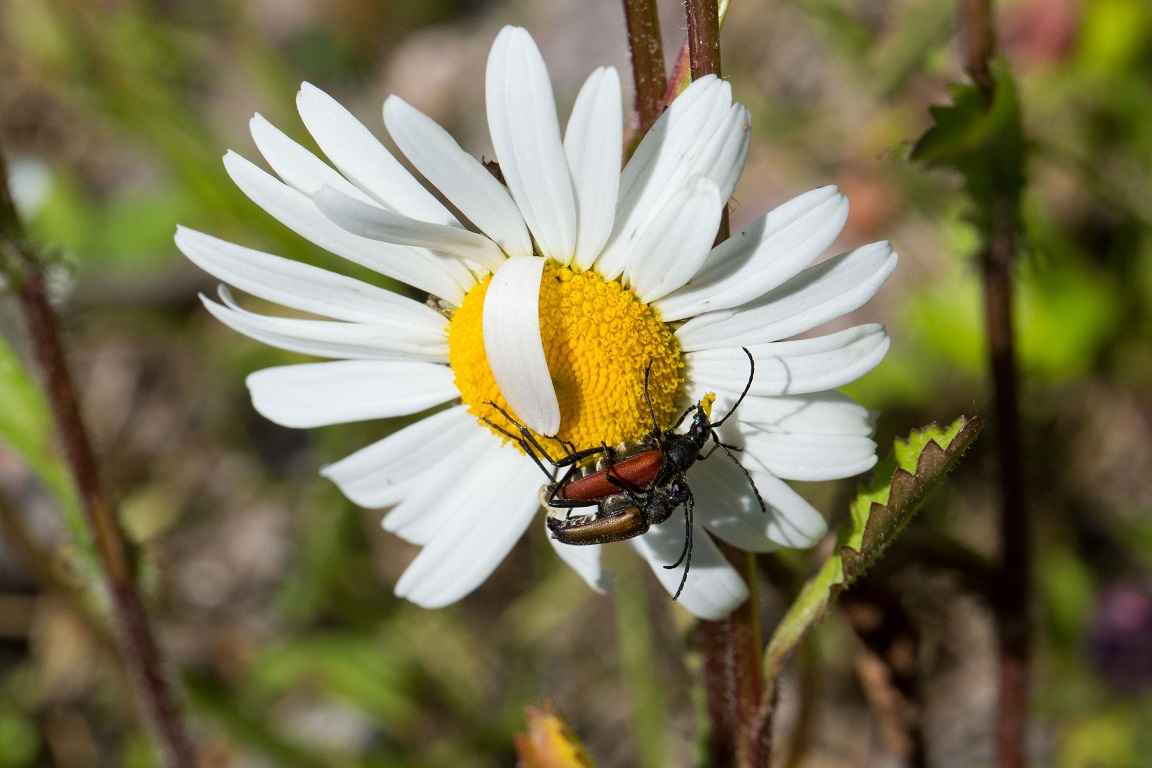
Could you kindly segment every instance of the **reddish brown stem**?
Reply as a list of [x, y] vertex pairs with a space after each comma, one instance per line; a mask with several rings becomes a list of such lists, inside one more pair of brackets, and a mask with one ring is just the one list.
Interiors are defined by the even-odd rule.
[[717, 0], [688, 0], [685, 4], [688, 30], [688, 41], [690, 70], [693, 80], [713, 73], [718, 76], [722, 75], [719, 36], [719, 10]]
[[635, 96], [635, 107], [637, 118], [637, 136], [641, 137], [648, 131], [659, 116], [664, 106], [662, 99], [668, 87], [668, 82], [666, 77], [658, 15], [654, 0], [623, 0], [624, 9], [631, 53]]
[[769, 745], [761, 736], [759, 707], [763, 693], [760, 653], [761, 646], [757, 605], [754, 555], [720, 541], [719, 546], [749, 586], [750, 598], [724, 620], [701, 622], [701, 641], [704, 660], [703, 674], [710, 725], [709, 750], [709, 766], [716, 768], [735, 766], [742, 768], [767, 765]]
[[[1014, 344], [1012, 268], [1016, 257], [1017, 212], [1015, 199], [1005, 179], [994, 179], [996, 196], [981, 262], [985, 303], [985, 325], [988, 338], [996, 420], [996, 441], [1000, 510], [999, 531], [1001, 548], [997, 590], [996, 611], [1000, 658], [1000, 694], [997, 727], [998, 768], [1023, 768], [1027, 762], [1029, 633], [1031, 564], [1029, 524], [1025, 495], [1020, 428], [1019, 387]], [[986, 104], [993, 104], [995, 84], [989, 67], [995, 48], [990, 0], [959, 0], [959, 21], [965, 69], [980, 90]]]
[[195, 760], [191, 744], [178, 713], [163, 664], [134, 581], [124, 542], [111, 501], [101, 482], [99, 470], [81, 415], [75, 390], [40, 265], [24, 241], [23, 232], [8, 189], [6, 167], [0, 155], [0, 264], [14, 286], [30, 339], [30, 347], [41, 371], [47, 398], [98, 557], [109, 596], [120, 648], [141, 710], [163, 753], [168, 768], [193, 768]]
[[1011, 223], [1014, 212], [1002, 211], [995, 217], [1000, 220], [982, 257], [986, 331], [989, 341], [991, 371], [997, 420], [996, 441], [1001, 512], [999, 524], [1001, 551], [996, 606], [1000, 652], [1000, 695], [997, 728], [998, 765], [1002, 768], [1023, 768], [1026, 764], [1026, 738], [1028, 722], [1028, 667], [1030, 651], [1030, 569], [1029, 524], [1026, 507], [1021, 453], [1018, 381], [1015, 358], [1012, 312], [1013, 288], [1010, 269], [1015, 259], [1015, 238]]
[[[702, 642], [704, 657], [704, 680], [711, 729], [709, 745], [711, 766], [759, 767], [767, 765], [770, 745], [761, 726], [760, 709], [763, 689], [755, 562], [753, 555], [721, 542], [721, 549], [749, 586], [750, 598], [723, 621], [702, 623]], [[693, 79], [721, 73], [718, 5], [715, 0], [688, 0], [686, 7], [688, 33], [689, 67]], [[716, 242], [724, 241], [729, 235], [729, 219], [725, 209]]]

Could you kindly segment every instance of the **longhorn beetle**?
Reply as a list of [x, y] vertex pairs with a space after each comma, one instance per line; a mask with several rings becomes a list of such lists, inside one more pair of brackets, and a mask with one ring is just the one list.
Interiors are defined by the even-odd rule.
[[[541, 504], [549, 510], [596, 507], [595, 513], [574, 518], [547, 516], [546, 523], [555, 540], [571, 545], [601, 544], [629, 539], [647, 532], [651, 526], [665, 522], [681, 504], [685, 509], [685, 545], [678, 560], [664, 568], [674, 568], [685, 563], [684, 574], [673, 599], [678, 598], [686, 582], [693, 546], [694, 497], [685, 476], [692, 465], [718, 448], [736, 464], [747, 479], [763, 512], [768, 510], [750, 474], [731, 452], [739, 449], [721, 442], [716, 431], [734, 412], [750, 390], [756, 368], [750, 350], [742, 348], [750, 362], [749, 380], [734, 405], [721, 420], [711, 422], [703, 400], [689, 407], [669, 430], [660, 429], [649, 395], [650, 363], [645, 373], [644, 395], [654, 429], [630, 452], [621, 457], [616, 449], [603, 445], [577, 452], [569, 442], [550, 437], [568, 450], [568, 455], [554, 461], [532, 433], [497, 404], [489, 402], [521, 433], [517, 436], [486, 419], [487, 424], [519, 444], [551, 481], [540, 489]], [[582, 462], [598, 456], [594, 471], [575, 477]], [[674, 431], [694, 412], [688, 432], [679, 435]], [[716, 445], [706, 454], [700, 454], [710, 438]], [[555, 480], [555, 472], [568, 468], [561, 480]], [[553, 465], [550, 473], [542, 461]]]

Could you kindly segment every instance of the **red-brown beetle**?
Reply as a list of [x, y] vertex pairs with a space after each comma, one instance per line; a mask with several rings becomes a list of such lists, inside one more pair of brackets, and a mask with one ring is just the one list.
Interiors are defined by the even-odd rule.
[[[649, 368], [645, 375], [645, 398], [653, 423], [653, 431], [621, 458], [618, 450], [604, 445], [578, 452], [562, 441], [570, 453], [559, 460], [553, 460], [532, 433], [502, 409], [494, 405], [520, 432], [519, 437], [489, 422], [493, 427], [518, 443], [552, 481], [541, 488], [541, 503], [549, 513], [545, 521], [554, 539], [569, 545], [602, 544], [632, 538], [667, 520], [678, 506], [685, 506], [685, 546], [678, 560], [665, 568], [674, 568], [685, 562], [685, 572], [674, 597], [678, 597], [686, 581], [692, 554], [694, 498], [685, 475], [695, 462], [711, 454], [700, 454], [710, 438], [739, 467], [747, 479], [763, 511], [767, 508], [751, 476], [730, 451], [739, 449], [721, 442], [716, 431], [735, 411], [749, 391], [755, 374], [753, 355], [745, 348], [750, 365], [749, 380], [737, 401], [722, 419], [711, 423], [704, 399], [687, 409], [669, 431], [661, 429], [655, 417], [648, 391]], [[696, 413], [687, 432], [677, 435], [674, 431], [692, 413]], [[594, 513], [573, 517], [570, 510], [595, 506]], [[557, 482], [555, 472], [567, 466], [567, 473]], [[554, 466], [551, 473], [544, 467], [543, 460]], [[565, 510], [563, 519], [552, 513]], [[586, 462], [594, 457], [599, 457], [592, 465]]]

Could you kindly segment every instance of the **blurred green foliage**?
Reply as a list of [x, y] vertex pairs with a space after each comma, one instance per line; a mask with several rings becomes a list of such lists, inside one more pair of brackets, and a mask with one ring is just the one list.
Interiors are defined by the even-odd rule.
[[[225, 765], [351, 766], [509, 766], [524, 704], [552, 694], [602, 765], [691, 765], [699, 747], [683, 736], [701, 716], [690, 692], [696, 661], [689, 621], [652, 594], [641, 570], [622, 562], [616, 606], [589, 593], [534, 530], [490, 582], [460, 605], [431, 613], [397, 602], [389, 590], [413, 551], [378, 531], [378, 513], [355, 510], [315, 470], [401, 425], [400, 421], [294, 434], [272, 426], [251, 412], [242, 384], [246, 372], [301, 359], [248, 341], [212, 323], [194, 297], [213, 283], [184, 262], [170, 242], [177, 222], [261, 249], [367, 276], [315, 249], [264, 214], [231, 184], [219, 160], [228, 147], [252, 156], [244, 121], [257, 110], [305, 142], [291, 99], [300, 80], [316, 82], [348, 102], [379, 134], [379, 104], [393, 81], [405, 82], [397, 50], [436, 61], [470, 38], [482, 54], [499, 23], [524, 23], [545, 45], [571, 34], [625, 41], [617, 16], [559, 3], [303, 2], [296, 16], [267, 4], [11, 0], [0, 7], [0, 129], [6, 151], [46, 166], [51, 189], [27, 222], [32, 235], [60, 254], [62, 306], [110, 481], [127, 502], [125, 509], [205, 752]], [[884, 365], [846, 391], [878, 411], [880, 444], [916, 425], [988, 407], [976, 228], [988, 172], [1006, 169], [1019, 183], [1023, 256], [1017, 267], [1017, 313], [1032, 506], [1037, 518], [1038, 661], [1034, 691], [1044, 766], [1151, 765], [1152, 701], [1148, 692], [1118, 692], [1093, 665], [1088, 649], [1100, 594], [1120, 580], [1149, 582], [1152, 563], [1152, 145], [1152, 7], [1144, 0], [1013, 0], [1000, 4], [1003, 98], [988, 118], [976, 106], [956, 63], [951, 1], [742, 0], [733, 4], [724, 32], [725, 71], [754, 116], [753, 169], [736, 197], [750, 214], [817, 184], [839, 182], [854, 202], [844, 247], [890, 236], [903, 257], [899, 274], [861, 316], [888, 322], [894, 344]], [[116, 675], [109, 659], [53, 625], [49, 605], [26, 654], [0, 662], [0, 767], [56, 765], [60, 748], [92, 749], [101, 765], [153, 766], [152, 752], [104, 681]], [[0, 436], [75, 519], [74, 495], [52, 445], [43, 400], [10, 344], [0, 343]], [[943, 541], [989, 558], [991, 468], [980, 446], [912, 527], [909, 539]], [[825, 716], [861, 742], [873, 740], [850, 660], [856, 645], [827, 625]], [[819, 563], [816, 555], [789, 552], [767, 563], [766, 612], [772, 616]], [[929, 172], [908, 161], [910, 142], [930, 128], [932, 106], [938, 125], [919, 152], [952, 167]], [[848, 489], [803, 489], [843, 520]], [[553, 70], [576, 68], [575, 82], [604, 61], [566, 58], [548, 52]], [[474, 107], [478, 98], [428, 76], [426, 87]], [[979, 597], [943, 590], [930, 594], [942, 612]], [[440, 118], [466, 132], [480, 117], [449, 110]], [[79, 724], [68, 741], [50, 722], [63, 711]], [[810, 739], [812, 753], [853, 763], [833, 745]], [[3, 336], [16, 341], [21, 331], [10, 313], [0, 315]], [[973, 707], [954, 717], [983, 723], [984, 711]], [[604, 22], [584, 31], [568, 12]]]

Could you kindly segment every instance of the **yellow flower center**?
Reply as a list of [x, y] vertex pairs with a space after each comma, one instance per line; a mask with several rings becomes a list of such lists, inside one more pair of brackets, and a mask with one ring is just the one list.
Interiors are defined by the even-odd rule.
[[[683, 381], [680, 372], [683, 365], [677, 341], [654, 308], [642, 303], [630, 290], [591, 271], [579, 272], [548, 261], [542, 277], [539, 306], [542, 339], [549, 371], [559, 402], [561, 425], [556, 438], [573, 444], [576, 450], [638, 441], [652, 431], [652, 420], [644, 399], [645, 371], [650, 367], [648, 391], [658, 423], [667, 428], [676, 409], [676, 397]], [[485, 353], [481, 324], [484, 300], [491, 276], [469, 291], [451, 319], [449, 330], [449, 359], [463, 401], [478, 419], [487, 419], [517, 434], [516, 430], [490, 403], [509, 409], [496, 384]], [[555, 460], [565, 454], [553, 440], [542, 441]]]

